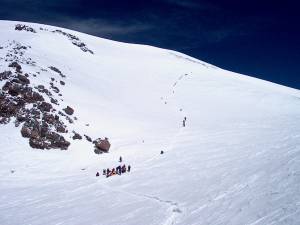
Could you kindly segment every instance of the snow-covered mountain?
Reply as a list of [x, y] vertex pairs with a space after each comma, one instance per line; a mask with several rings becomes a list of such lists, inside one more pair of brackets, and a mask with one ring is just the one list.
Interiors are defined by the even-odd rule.
[[[0, 225], [59, 225], [165, 225], [178, 224], [182, 225], [219, 224], [300, 224], [300, 91], [224, 70], [180, 53], [148, 46], [120, 43], [53, 26], [20, 22], [0, 21], [0, 141]], [[131, 173], [105, 178], [101, 169], [119, 166], [119, 156], [123, 157], [123, 163], [132, 167]], [[106, 154], [95, 154], [93, 141], [107, 136], [111, 143], [110, 153]], [[94, 176], [98, 170], [102, 174], [98, 177]]]

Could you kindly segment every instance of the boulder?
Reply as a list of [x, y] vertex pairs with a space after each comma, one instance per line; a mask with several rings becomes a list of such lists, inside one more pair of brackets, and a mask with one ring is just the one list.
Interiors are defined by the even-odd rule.
[[71, 138], [74, 140], [78, 139], [79, 140], [83, 139], [82, 138], [82, 136], [74, 131], [73, 130], [74, 136]]
[[31, 134], [31, 129], [29, 127], [25, 126], [25, 123], [22, 127], [21, 131], [22, 137], [26, 138], [30, 138]]
[[38, 105], [38, 109], [39, 109], [44, 112], [50, 112], [51, 108], [52, 110], [52, 105], [51, 104], [44, 101]]
[[71, 115], [74, 113], [74, 109], [70, 108], [72, 107], [66, 106], [68, 107], [62, 110], [64, 110], [66, 114]]
[[94, 143], [96, 148], [102, 151], [107, 152], [109, 151], [111, 145], [110, 142], [109, 142], [107, 137], [104, 138], [106, 139], [100, 139], [100, 138], [94, 141], [93, 143]]
[[22, 84], [29, 84], [30, 82], [28, 78], [27, 77], [20, 74], [18, 74], [17, 78], [19, 79]]

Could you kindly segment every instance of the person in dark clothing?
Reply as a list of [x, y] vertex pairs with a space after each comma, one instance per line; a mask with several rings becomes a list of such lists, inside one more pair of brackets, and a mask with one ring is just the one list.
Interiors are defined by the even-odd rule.
[[120, 175], [121, 175], [121, 165], [119, 165], [116, 169], [117, 174]]
[[96, 175], [97, 178], [99, 176], [99, 172], [97, 172]]
[[110, 170], [111, 169], [107, 168], [106, 173], [106, 177], [109, 177], [110, 175]]
[[164, 154], [164, 151], [161, 151], [160, 154]]
[[103, 175], [106, 175], [106, 169], [103, 169]]
[[119, 162], [122, 162], [122, 157], [120, 155]]
[[185, 120], [183, 120], [183, 127], [185, 127]]
[[130, 172], [131, 170], [131, 166], [129, 164], [128, 167], [127, 171]]
[[126, 166], [125, 163], [122, 167], [122, 173], [126, 173]]

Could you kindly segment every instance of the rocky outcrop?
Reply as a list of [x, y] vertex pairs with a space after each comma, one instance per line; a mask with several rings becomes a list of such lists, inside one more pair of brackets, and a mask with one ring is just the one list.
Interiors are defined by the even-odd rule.
[[[55, 132], [51, 131], [49, 124], [47, 122], [43, 121], [42, 122], [35, 119], [29, 121], [24, 123], [21, 130], [21, 133], [24, 138], [29, 138], [29, 143], [32, 148], [43, 149], [48, 149], [55, 148], [63, 150], [65, 150], [69, 147], [70, 143], [70, 142], [66, 141], [64, 137], [60, 135]], [[53, 120], [52, 123], [54, 122]]]
[[15, 24], [15, 30], [22, 31], [22, 30], [25, 31], [35, 33], [37, 32], [32, 28], [26, 25], [21, 24], [17, 24], [16, 26]]
[[[66, 126], [57, 114], [56, 114], [51, 102], [49, 102], [41, 95], [44, 94], [50, 96], [54, 95], [41, 84], [34, 88], [39, 92], [34, 91], [32, 87], [29, 86], [31, 82], [28, 74], [22, 74], [21, 67], [17, 62], [13, 62], [8, 66], [16, 69], [16, 72], [6, 71], [0, 73], [0, 79], [5, 82], [0, 91], [0, 124], [6, 124], [13, 119], [16, 127], [22, 124], [21, 133], [22, 137], [29, 139], [29, 144], [32, 148], [45, 149], [49, 149], [56, 148], [66, 150], [70, 144], [60, 133], [67, 133], [68, 131]], [[57, 100], [52, 97], [53, 101], [57, 103]]]
[[94, 54], [93, 51], [88, 48], [85, 43], [84, 43], [76, 36], [69, 33], [67, 33], [61, 30], [55, 30], [51, 32], [56, 33], [57, 33], [67, 37], [72, 43], [74, 45], [80, 48], [82, 51], [92, 53], [90, 54]]
[[[66, 83], [64, 79], [66, 77], [61, 70], [53, 66], [47, 68], [36, 64], [26, 53], [31, 47], [12, 40], [5, 45], [6, 53], [5, 58], [0, 57], [0, 62], [4, 61], [3, 65], [9, 65], [6, 69], [0, 72], [0, 124], [14, 123], [15, 127], [19, 127], [22, 137], [27, 139], [30, 146], [37, 149], [56, 149], [67, 150], [71, 143], [63, 137], [68, 133], [68, 125], [72, 123], [76, 122], [77, 118], [74, 114], [74, 109], [69, 106], [57, 108], [64, 101], [62, 93]], [[84, 135], [85, 140], [94, 144], [95, 152], [108, 152], [110, 147], [109, 139], [98, 139], [93, 142], [89, 135]], [[93, 53], [78, 37], [61, 31], [56, 32], [68, 37], [74, 45], [78, 47], [83, 51]], [[20, 31], [24, 31], [35, 32], [35, 30], [25, 25], [18, 24], [15, 28]], [[73, 135], [67, 135], [74, 140], [81, 140], [84, 138], [78, 132], [72, 131]], [[39, 84], [39, 76], [49, 73], [50, 76], [47, 82], [47, 76], [43, 76], [43, 83]], [[31, 69], [26, 71], [29, 65]]]
[[[48, 68], [55, 72], [59, 74], [61, 77], [65, 78], [66, 76], [57, 68], [53, 66], [51, 66]], [[53, 80], [51, 81], [54, 81], [54, 77]]]

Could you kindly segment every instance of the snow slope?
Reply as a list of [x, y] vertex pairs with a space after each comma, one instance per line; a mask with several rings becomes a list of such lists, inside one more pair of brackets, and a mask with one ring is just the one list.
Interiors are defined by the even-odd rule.
[[[88, 133], [94, 138], [108, 136], [113, 146], [109, 154], [96, 155], [88, 141], [69, 139], [71, 145], [68, 151], [53, 150], [45, 151], [30, 148], [27, 140], [21, 137], [19, 128], [15, 128], [12, 123], [0, 126], [0, 224], [5, 225], [59, 225], [149, 225], [252, 224], [300, 224], [300, 91], [224, 70], [177, 52], [146, 46], [115, 42], [60, 28], [37, 24], [23, 23], [35, 29], [37, 33], [14, 30], [18, 22], [0, 21], [0, 46], [5, 46], [12, 41], [31, 46], [26, 55], [34, 60], [38, 66], [22, 65], [23, 69], [30, 72], [42, 72], [31, 82], [47, 82], [54, 73], [48, 70], [44, 72], [40, 69], [52, 66], [59, 68], [66, 76], [66, 85], [62, 90], [64, 103], [74, 107], [78, 121], [70, 126], [81, 133]], [[117, 166], [120, 154], [126, 164], [131, 164], [133, 172], [120, 176], [95, 178], [95, 173], [105, 168]], [[49, 31], [59, 29], [79, 37], [94, 54], [84, 52], [64, 36]], [[0, 72], [7, 70], [7, 64], [3, 59], [0, 63]], [[5, 49], [0, 49], [0, 57], [5, 57]], [[187, 117], [186, 127], [182, 127], [183, 117]], [[160, 155], [162, 149], [166, 154]]]

